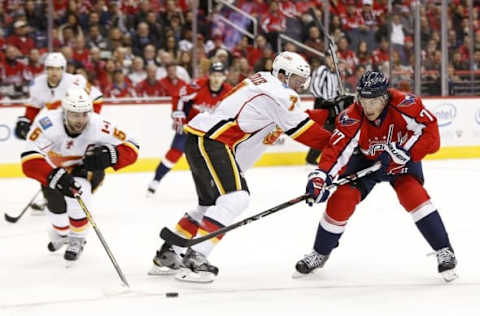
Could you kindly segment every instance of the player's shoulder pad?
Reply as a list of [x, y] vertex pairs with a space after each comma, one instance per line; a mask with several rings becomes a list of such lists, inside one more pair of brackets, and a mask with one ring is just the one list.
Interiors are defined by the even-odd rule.
[[413, 117], [417, 116], [420, 111], [422, 110], [423, 106], [422, 101], [416, 96], [412, 94], [408, 93], [401, 92], [397, 90], [393, 89], [389, 89], [390, 99], [390, 105], [398, 111], [407, 115]]
[[348, 107], [337, 116], [336, 121], [336, 128], [340, 130], [350, 137], [353, 137], [356, 132], [360, 126], [362, 121], [363, 116], [361, 110], [359, 109], [360, 105], [356, 102]]

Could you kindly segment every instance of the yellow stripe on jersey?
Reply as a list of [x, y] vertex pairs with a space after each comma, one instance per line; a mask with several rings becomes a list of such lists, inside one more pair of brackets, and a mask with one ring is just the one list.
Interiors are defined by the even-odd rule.
[[310, 120], [305, 124], [298, 130], [293, 134], [290, 137], [293, 139], [295, 139], [300, 136], [307, 130], [316, 123], [312, 120]]
[[215, 131], [216, 132], [210, 135], [212, 136], [208, 137], [212, 139], [217, 139], [221, 134], [230, 128], [237, 125], [237, 122], [235, 121], [233, 121], [225, 124], [221, 127]]
[[88, 226], [88, 222], [86, 222], [86, 224], [80, 227], [77, 227], [73, 225], [70, 225], [70, 229], [71, 231], [79, 233], [84, 231], [86, 230]]
[[231, 151], [227, 145], [225, 145], [225, 148], [228, 154], [232, 168], [234, 172], [235, 182], [237, 191], [242, 189], [240, 178], [240, 174], [234, 157]]
[[96, 99], [93, 101], [93, 104], [103, 103], [103, 97], [100, 97]]
[[190, 239], [194, 236], [191, 233], [184, 229], [178, 224], [176, 226], [176, 230], [189, 239]]
[[198, 137], [198, 144], [200, 152], [206, 163], [212, 177], [221, 195], [223, 195], [226, 193], [217, 174], [205, 149], [204, 144], [204, 138], [202, 137]]
[[39, 159], [37, 158], [43, 159], [44, 157], [44, 156], [38, 153], [33, 153], [28, 155], [27, 155], [22, 158], [21, 160], [22, 164], [30, 160], [35, 159]]
[[188, 125], [184, 126], [184, 131], [194, 135], [200, 136], [204, 136], [205, 134], [205, 132], [198, 130], [193, 128]]

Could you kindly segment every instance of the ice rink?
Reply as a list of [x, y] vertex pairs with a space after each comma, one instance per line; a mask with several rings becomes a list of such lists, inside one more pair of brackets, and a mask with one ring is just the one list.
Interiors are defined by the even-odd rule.
[[[311, 250], [318, 221], [324, 209], [324, 203], [311, 208], [302, 203], [230, 232], [213, 252], [210, 261], [221, 269], [217, 280], [211, 284], [180, 283], [171, 277], [153, 277], [147, 275], [155, 251], [161, 243], [158, 234], [163, 225], [172, 227], [184, 212], [197, 203], [190, 172], [173, 172], [164, 179], [153, 199], [145, 199], [145, 189], [153, 174], [108, 174], [103, 186], [95, 194], [91, 212], [131, 285], [131, 290], [125, 290], [95, 233], [91, 228], [84, 254], [74, 267], [66, 269], [62, 251], [51, 253], [47, 250], [46, 216], [33, 216], [30, 211], [14, 225], [0, 220], [0, 315], [133, 315], [137, 316], [154, 315], [230, 315], [382, 315], [457, 315], [480, 315], [480, 277], [478, 183], [480, 176], [480, 160], [448, 160], [424, 162], [425, 185], [442, 216], [459, 262], [457, 270], [460, 279], [445, 285], [436, 271], [436, 258], [427, 255], [431, 250], [418, 232], [411, 218], [400, 206], [394, 193], [388, 184], [380, 184], [358, 208], [349, 223], [340, 245], [332, 254], [325, 267], [309, 279], [292, 279], [295, 262]], [[306, 181], [305, 167], [253, 168], [246, 175], [252, 197], [250, 206], [241, 219], [303, 194]], [[40, 187], [35, 181], [24, 179], [0, 179], [1, 211], [16, 216]], [[165, 298], [165, 292], [179, 292], [179, 298]]]

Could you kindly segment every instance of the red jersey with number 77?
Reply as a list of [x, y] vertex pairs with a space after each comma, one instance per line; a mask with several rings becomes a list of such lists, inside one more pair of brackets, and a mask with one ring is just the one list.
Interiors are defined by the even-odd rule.
[[440, 140], [438, 126], [436, 117], [423, 106], [421, 99], [414, 95], [400, 92], [394, 89], [388, 89], [389, 100], [387, 105], [379, 117], [375, 121], [371, 122], [364, 116], [362, 107], [357, 101], [340, 114], [336, 120], [336, 126], [328, 145], [324, 150], [318, 167], [334, 177], [338, 175], [348, 163], [353, 153], [358, 149], [367, 159], [376, 160], [383, 151], [386, 144], [394, 142], [408, 152], [413, 162], [421, 161], [426, 155], [436, 152], [440, 146]]

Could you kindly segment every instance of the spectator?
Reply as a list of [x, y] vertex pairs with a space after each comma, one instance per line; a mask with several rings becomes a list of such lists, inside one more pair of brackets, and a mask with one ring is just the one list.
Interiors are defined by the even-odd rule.
[[108, 38], [107, 39], [107, 47], [109, 51], [113, 51], [117, 48], [121, 46], [122, 46], [123, 36], [122, 32], [119, 27], [114, 27], [110, 29]]
[[167, 72], [167, 76], [160, 80], [160, 82], [164, 89], [167, 96], [176, 97], [180, 96], [179, 95], [180, 89], [185, 86], [186, 86], [186, 82], [178, 78], [177, 73], [178, 65], [174, 63], [171, 63], [166, 66]]
[[354, 75], [349, 76], [345, 82], [345, 88], [349, 91], [355, 92], [356, 90], [357, 84], [360, 79], [365, 72], [367, 70], [365, 66], [361, 64], [357, 65], [353, 74]]
[[[178, 66], [182, 67], [187, 73], [187, 74], [190, 78], [193, 77], [193, 72], [192, 59], [191, 52], [184, 51], [180, 53], [180, 58]], [[181, 80], [184, 80], [187, 84], [190, 82], [183, 79]], [[186, 78], [186, 76], [183, 77]], [[177, 68], [180, 69], [182, 68]]]
[[253, 45], [248, 47], [247, 50], [248, 51], [247, 58], [249, 62], [250, 65], [255, 65], [259, 59], [263, 57], [264, 53], [264, 49], [267, 47], [267, 43], [266, 38], [262, 35], [260, 34], [255, 38], [256, 46], [255, 48]]
[[379, 48], [375, 49], [372, 53], [372, 58], [374, 70], [379, 68], [382, 63], [390, 61], [389, 60], [389, 41], [385, 38], [381, 38]]
[[158, 63], [156, 59], [157, 51], [154, 45], [150, 44], [149, 44], [144, 47], [143, 56], [144, 63], [147, 67], [150, 63], [151, 64], [157, 65]]
[[375, 35], [378, 29], [378, 21], [375, 13], [373, 9], [373, 0], [363, 0], [362, 8], [360, 14], [364, 22], [359, 26], [361, 38], [366, 41], [369, 52], [376, 48]]
[[473, 65], [472, 69], [476, 71], [477, 71], [476, 76], [478, 77], [480, 74], [480, 73], [477, 72], [480, 71], [480, 50], [476, 50], [473, 55]]
[[401, 24], [400, 17], [398, 14], [394, 14], [392, 18], [391, 27], [391, 42], [393, 49], [394, 50], [398, 52], [400, 59], [401, 64], [406, 64], [407, 61], [406, 58], [404, 46], [405, 42], [405, 36], [406, 36], [403, 25]]
[[76, 38], [75, 37], [74, 44], [73, 59], [85, 65], [89, 64], [90, 62], [90, 51], [86, 46], [85, 40], [83, 36], [80, 36]]
[[105, 92], [112, 87], [113, 87], [114, 80], [114, 74], [116, 70], [116, 64], [114, 60], [115, 59], [109, 59], [101, 66], [103, 66], [100, 70], [98, 74], [99, 78], [99, 84], [100, 90], [104, 92], [104, 93], [108, 98], [108, 94]]
[[338, 49], [337, 53], [341, 59], [345, 61], [346, 70], [347, 72], [347, 76], [351, 75], [353, 73], [355, 65], [357, 64], [357, 59], [355, 55], [355, 52], [349, 49], [349, 45], [348, 41], [346, 37], [341, 37], [338, 43]]
[[[308, 31], [308, 37], [305, 42], [304, 44], [318, 51], [323, 52], [325, 51], [324, 42], [324, 41], [320, 36], [320, 31], [317, 26], [311, 26]], [[310, 60], [311, 58], [316, 56], [316, 55], [307, 51], [305, 51], [305, 53], [306, 57]]]
[[42, 14], [43, 10], [44, 12], [43, 4], [36, 4], [37, 1], [31, 0], [27, 0], [25, 6], [25, 16], [28, 23], [34, 30], [41, 32], [45, 32], [47, 28], [47, 20]]
[[272, 1], [270, 5], [269, 11], [262, 17], [261, 21], [261, 25], [262, 29], [265, 33], [268, 41], [275, 51], [278, 49], [277, 42], [279, 34], [285, 32], [286, 28], [286, 19], [279, 10], [279, 6], [277, 1]]
[[174, 61], [177, 62], [178, 62], [180, 52], [178, 48], [177, 42], [174, 36], [170, 36], [166, 38], [166, 44], [165, 51], [166, 51], [172, 56]]
[[149, 27], [147, 23], [145, 22], [140, 22], [137, 26], [135, 35], [133, 35], [131, 39], [132, 41], [132, 51], [134, 55], [141, 55], [145, 46], [149, 44], [151, 44], [155, 45], [155, 44], [150, 36]]
[[364, 24], [365, 23], [361, 14], [357, 10], [355, 0], [346, 0], [346, 15], [342, 16], [342, 27], [344, 31], [345, 31], [347, 35], [352, 48], [356, 47], [361, 35], [360, 31]]
[[229, 52], [225, 49], [218, 49], [213, 57], [214, 58], [218, 61], [220, 62], [227, 67], [231, 66], [230, 65], [230, 63]]
[[149, 64], [146, 68], [146, 78], [137, 85], [136, 90], [137, 96], [142, 97], [157, 97], [166, 95], [166, 91], [164, 87], [160, 81], [156, 77], [157, 68], [155, 64]]
[[131, 83], [121, 70], [115, 70], [113, 76], [113, 83], [105, 88], [105, 95], [108, 97], [114, 98], [135, 97], [136, 95], [135, 91]]
[[469, 64], [462, 56], [462, 53], [459, 51], [457, 51], [453, 54], [451, 63], [455, 70], [455, 71], [464, 70], [468, 70], [470, 69]]
[[14, 30], [14, 34], [10, 36], [6, 39], [6, 44], [11, 45], [15, 47], [20, 51], [22, 55], [27, 56], [31, 49], [35, 48], [35, 44], [32, 38], [30, 38], [28, 34], [29, 31], [27, 23], [23, 19], [15, 21], [13, 25]]
[[[151, 37], [157, 48], [164, 48], [165, 46], [165, 41], [164, 30], [163, 26], [159, 23], [158, 22], [158, 18], [157, 13], [153, 12], [154, 11], [149, 11], [146, 16], [145, 21], [148, 24]], [[145, 1], [143, 2], [147, 2], [149, 1]]]
[[71, 30], [72, 34], [71, 37], [73, 38], [82, 37], [84, 36], [82, 28], [78, 22], [78, 19], [76, 15], [70, 12], [67, 16], [67, 20], [64, 24], [59, 27], [60, 40], [64, 43], [68, 40], [63, 38], [65, 35], [64, 31], [66, 31], [66, 29]]
[[100, 26], [97, 24], [91, 24], [93, 25], [89, 25], [89, 30], [87, 40], [88, 45], [87, 45], [90, 49], [94, 47], [98, 47], [101, 51], [105, 51], [108, 50], [108, 42], [106, 38], [104, 37], [100, 31]]
[[[368, 49], [368, 45], [366, 41], [362, 40], [358, 42], [358, 44], [356, 52], [356, 56], [359, 65], [363, 65], [368, 70], [372, 70], [372, 58], [371, 53]], [[352, 86], [356, 88], [356, 85]]]
[[40, 51], [35, 48], [30, 51], [28, 58], [28, 62], [25, 68], [26, 78], [28, 81], [32, 81], [34, 77], [35, 77], [44, 71], [44, 64], [42, 60], [41, 62], [41, 58]]
[[[147, 73], [144, 68], [144, 62], [142, 58], [138, 56], [135, 56], [133, 60], [130, 74], [128, 74], [128, 78], [130, 81], [133, 87], [136, 88], [139, 83], [143, 81], [147, 78]], [[155, 66], [155, 70], [156, 72], [156, 68]]]
[[26, 84], [29, 78], [28, 78], [25, 70], [25, 66], [21, 63], [17, 61], [17, 57], [19, 53], [18, 49], [12, 45], [6, 45], [5, 52], [5, 58], [1, 65], [0, 70], [0, 77], [1, 89], [0, 93], [3, 97], [7, 97], [11, 99], [15, 99], [25, 97], [28, 90]]
[[[157, 69], [157, 79], [161, 79], [167, 76], [167, 66], [173, 63], [174, 63], [174, 61], [171, 55], [167, 52], [163, 51], [159, 51], [159, 54], [162, 66]], [[177, 70], [176, 73], [178, 77], [187, 83], [191, 82], [191, 76], [187, 71], [182, 65], [177, 64], [176, 66]], [[191, 58], [187, 63], [191, 64]]]

